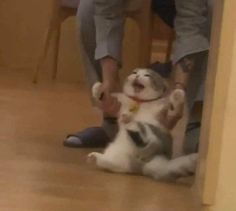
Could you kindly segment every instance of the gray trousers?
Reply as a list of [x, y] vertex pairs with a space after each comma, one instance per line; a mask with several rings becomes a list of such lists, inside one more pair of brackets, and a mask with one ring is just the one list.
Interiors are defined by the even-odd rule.
[[[78, 11], [77, 19], [79, 24], [79, 39], [86, 73], [90, 85], [101, 79], [101, 69], [99, 65], [98, 60], [106, 56], [112, 57], [121, 63], [122, 44], [126, 10], [135, 10], [139, 8], [141, 0], [80, 0], [80, 5]], [[176, 4], [177, 14], [175, 22], [176, 40], [174, 44], [172, 56], [173, 63], [177, 62], [182, 58], [190, 54], [206, 51], [209, 49], [209, 40], [212, 5], [212, 0], [175, 0]], [[203, 54], [194, 72], [191, 77], [189, 85], [187, 89], [187, 96], [189, 107], [192, 107], [193, 103], [199, 92], [199, 88], [204, 80], [206, 70], [207, 58], [207, 54]]]
[[197, 97], [202, 100], [203, 96], [204, 85], [207, 67], [207, 63], [209, 46], [211, 24], [213, 0], [175, 0], [176, 5], [177, 15], [175, 21], [176, 40], [175, 41], [172, 54], [172, 60], [174, 64], [184, 57], [188, 55], [202, 52], [206, 52], [198, 55], [196, 59], [196, 65], [193, 71], [189, 80], [189, 84], [187, 88], [187, 100], [189, 109], [191, 109]]
[[98, 60], [104, 57], [109, 56], [115, 59], [121, 64], [121, 58], [122, 50], [121, 48], [123, 39], [125, 19], [125, 12], [139, 9], [142, 1], [143, 0], [80, 0], [80, 3], [77, 15], [77, 19], [80, 45], [87, 76], [90, 85], [94, 84], [96, 81], [101, 80], [101, 69], [99, 65]]

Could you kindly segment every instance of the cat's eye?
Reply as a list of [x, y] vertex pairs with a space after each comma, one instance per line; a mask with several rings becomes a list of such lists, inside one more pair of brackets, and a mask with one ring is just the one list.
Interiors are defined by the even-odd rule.
[[137, 71], [133, 71], [132, 74], [137, 74]]
[[146, 77], [150, 77], [152, 75], [147, 74], [143, 75]]

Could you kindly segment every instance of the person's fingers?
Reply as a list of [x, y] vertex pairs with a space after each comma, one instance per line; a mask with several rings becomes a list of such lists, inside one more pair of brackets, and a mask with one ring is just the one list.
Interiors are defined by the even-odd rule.
[[119, 111], [120, 107], [120, 103], [116, 100], [114, 100], [111, 102], [112, 103], [108, 105], [108, 109], [109, 109], [111, 113], [115, 114]]
[[105, 97], [102, 102], [102, 107], [109, 109], [111, 106], [112, 108], [112, 106], [115, 102], [115, 100], [109, 97]]
[[117, 99], [108, 95], [106, 95], [102, 101], [101, 106], [101, 110], [102, 108], [103, 112], [111, 116], [117, 116], [118, 112], [119, 112], [121, 104], [120, 103]]

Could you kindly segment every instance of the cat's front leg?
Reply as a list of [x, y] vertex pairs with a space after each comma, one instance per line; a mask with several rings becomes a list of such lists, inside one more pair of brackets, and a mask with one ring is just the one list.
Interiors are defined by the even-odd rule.
[[163, 110], [164, 111], [160, 113], [162, 114], [158, 116], [159, 121], [163, 123], [163, 124], [167, 129], [171, 130], [175, 127], [178, 122], [182, 117], [184, 113], [185, 99], [185, 93], [184, 91], [180, 89], [175, 89], [170, 95], [168, 101], [169, 101], [167, 105]]
[[[102, 83], [101, 82], [97, 82], [93, 85], [92, 90], [92, 95], [95, 100], [100, 101], [101, 101], [104, 95], [102, 87]], [[111, 96], [117, 98], [119, 102], [122, 102], [123, 94], [121, 93], [112, 93]]]
[[122, 95], [121, 93], [110, 94], [108, 90], [106, 90], [102, 83], [98, 82], [94, 84], [92, 88], [92, 95], [97, 107], [100, 108], [105, 115], [106, 116], [113, 117], [117, 117], [118, 114], [122, 106], [122, 100], [120, 100], [120, 99]]
[[184, 107], [185, 101], [185, 93], [184, 91], [180, 89], [177, 89], [173, 91], [169, 97], [170, 107], [169, 112], [168, 110], [168, 115], [171, 116], [175, 116], [179, 118], [181, 118], [183, 114]]
[[122, 105], [119, 116], [120, 123], [126, 124], [131, 123], [134, 119], [134, 115], [135, 117], [136, 112], [135, 112], [131, 109], [135, 106], [131, 106], [132, 104], [128, 98], [123, 94], [118, 94], [118, 100], [119, 98], [121, 103], [122, 101]]

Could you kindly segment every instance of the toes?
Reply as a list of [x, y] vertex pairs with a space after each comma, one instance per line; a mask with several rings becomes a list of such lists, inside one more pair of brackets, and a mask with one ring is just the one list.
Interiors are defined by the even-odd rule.
[[95, 152], [91, 152], [93, 153], [89, 153], [87, 157], [87, 162], [92, 163], [90, 162], [95, 162], [97, 157], [97, 154], [99, 153]]

